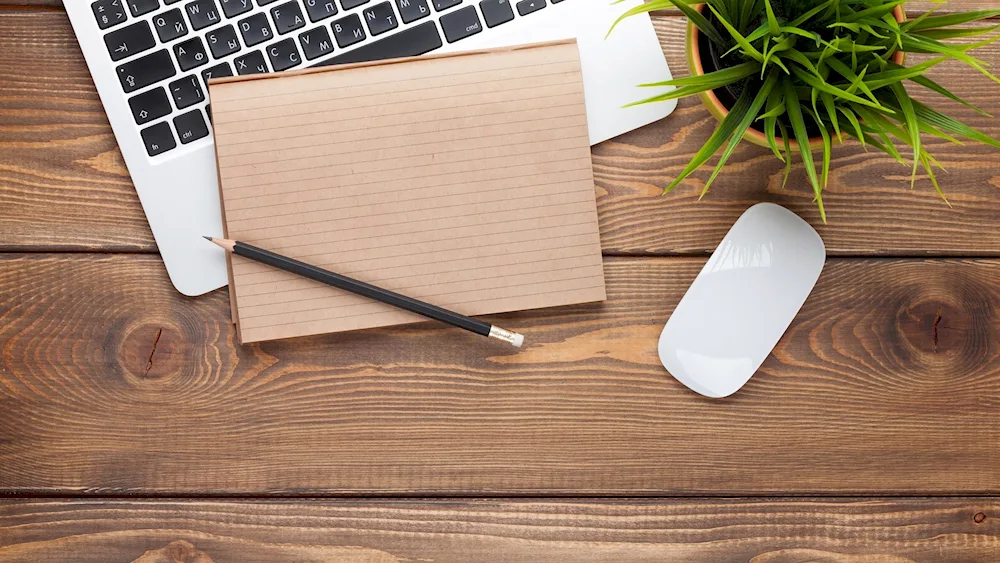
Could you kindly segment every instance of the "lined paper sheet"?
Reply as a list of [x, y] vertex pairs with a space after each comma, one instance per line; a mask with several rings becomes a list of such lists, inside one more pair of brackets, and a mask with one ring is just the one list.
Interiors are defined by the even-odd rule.
[[[248, 243], [468, 315], [477, 315], [604, 300], [605, 291], [579, 54], [574, 41], [528, 47], [366, 64], [327, 70], [212, 82], [211, 95], [226, 237]], [[232, 255], [230, 289], [239, 336], [243, 343], [422, 321], [422, 317]]]

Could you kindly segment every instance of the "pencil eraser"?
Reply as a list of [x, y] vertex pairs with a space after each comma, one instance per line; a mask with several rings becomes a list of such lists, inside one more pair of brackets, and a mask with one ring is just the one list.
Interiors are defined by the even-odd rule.
[[512, 344], [516, 347], [521, 347], [524, 341], [524, 339], [523, 335], [515, 333], [514, 338]]

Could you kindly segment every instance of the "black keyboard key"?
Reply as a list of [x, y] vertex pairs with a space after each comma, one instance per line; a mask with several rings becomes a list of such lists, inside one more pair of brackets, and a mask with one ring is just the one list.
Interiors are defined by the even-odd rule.
[[207, 104], [205, 108], [206, 114], [208, 118], [210, 123], [214, 122], [213, 121], [212, 111], [211, 108], [211, 104]]
[[136, 124], [141, 125], [167, 115], [173, 110], [165, 90], [161, 87], [160, 86], [135, 96], [129, 99], [129, 104], [135, 120]]
[[460, 4], [462, 0], [432, 0], [435, 10], [442, 11], [451, 8]]
[[383, 2], [367, 9], [363, 10], [362, 14], [367, 23], [370, 32], [372, 36], [380, 35], [399, 26], [392, 7], [389, 2]]
[[293, 1], [275, 7], [271, 9], [271, 13], [276, 29], [279, 34], [285, 34], [305, 26], [305, 21], [300, 8], [297, 2]]
[[332, 57], [319, 63], [314, 66], [322, 66], [379, 60], [420, 55], [441, 47], [442, 42], [434, 21], [428, 21], [418, 25], [407, 28], [397, 33], [367, 44], [347, 53]]
[[343, 48], [362, 41], [366, 36], [361, 23], [360, 19], [357, 14], [351, 14], [332, 23], [331, 27], [334, 33], [334, 36], [338, 45]]
[[233, 18], [249, 11], [253, 9], [253, 5], [251, 0], [220, 0], [221, 5], [226, 17]]
[[441, 16], [440, 21], [443, 32], [448, 42], [452, 43], [478, 33], [482, 31], [483, 27], [474, 6], [468, 6], [457, 11]]
[[240, 49], [240, 45], [235, 28], [231, 25], [227, 25], [220, 28], [212, 30], [206, 33], [205, 37], [211, 50], [213, 55], [216, 59], [224, 57], [236, 52]]
[[273, 33], [268, 22], [266, 14], [262, 13], [258, 13], [240, 21], [238, 25], [243, 36], [244, 41], [247, 46], [253, 46], [273, 38]]
[[304, 55], [307, 60], [311, 60], [330, 53], [334, 50], [329, 33], [325, 27], [319, 27], [299, 34], [299, 41]]
[[174, 46], [174, 53], [181, 70], [186, 71], [203, 65], [209, 62], [209, 58], [205, 50], [204, 44], [201, 38], [196, 36]]
[[546, 6], [545, 0], [523, 0], [518, 2], [516, 6], [518, 13], [522, 16], [538, 11]]
[[264, 57], [260, 50], [256, 50], [235, 58], [234, 63], [238, 74], [243, 75], [263, 73], [269, 72], [265, 62]]
[[341, 0], [341, 3], [345, 11], [362, 5], [368, 2], [370, 0]]
[[514, 16], [509, 0], [482, 0], [479, 5], [483, 15], [486, 25], [491, 28], [513, 20]]
[[271, 67], [276, 71], [283, 71], [298, 65], [302, 62], [292, 37], [270, 45], [266, 49], [271, 63]]
[[164, 4], [168, 5], [176, 3], [181, 0], [163, 0], [164, 2]]
[[257, 0], [258, 5], [260, 6], [264, 6], [272, 3], [277, 0]]
[[176, 70], [169, 54], [165, 48], [147, 55], [137, 58], [118, 66], [116, 70], [123, 89], [125, 93], [130, 93], [170, 77], [176, 74]]
[[137, 17], [154, 11], [160, 7], [159, 0], [126, 0], [133, 17]]
[[176, 142], [168, 122], [162, 122], [142, 130], [140, 134], [149, 156], [155, 156], [163, 153], [176, 147]]
[[334, 15], [338, 13], [334, 0], [305, 0], [306, 7], [309, 17], [313, 23]]
[[206, 86], [211, 78], [217, 78], [233, 76], [232, 68], [229, 63], [223, 62], [223, 63], [210, 67], [201, 71], [202, 78]]
[[161, 42], [165, 43], [186, 35], [188, 32], [187, 27], [180, 9], [173, 9], [153, 18], [154, 27]]
[[185, 10], [187, 13], [193, 29], [198, 30], [220, 23], [221, 19], [214, 0], [196, 0], [185, 5]]
[[201, 110], [197, 109], [180, 115], [173, 119], [174, 127], [182, 144], [186, 144], [196, 140], [207, 136], [209, 132]]
[[153, 48], [156, 44], [148, 23], [143, 20], [136, 23], [108, 33], [103, 37], [112, 60], [117, 61], [146, 50]]
[[175, 104], [178, 109], [182, 109], [203, 101], [205, 98], [199, 82], [195, 75], [189, 75], [170, 83], [168, 87]]
[[106, 29], [125, 21], [126, 17], [125, 9], [123, 5], [123, 0], [98, 0], [92, 4], [92, 10], [100, 29]]
[[396, 4], [400, 14], [403, 23], [410, 23], [429, 15], [430, 11], [426, 0], [396, 0]]

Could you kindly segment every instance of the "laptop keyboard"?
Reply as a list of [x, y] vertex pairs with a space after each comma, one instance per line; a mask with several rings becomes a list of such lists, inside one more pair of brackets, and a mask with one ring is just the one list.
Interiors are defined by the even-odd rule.
[[[340, 64], [418, 55], [440, 48], [444, 42], [453, 43], [516, 19], [509, 0], [442, 0], [290, 0], [95, 0], [91, 5], [96, 23], [103, 33], [109, 61], [116, 64], [117, 74], [148, 156], [157, 156], [209, 135], [211, 115], [207, 99], [209, 78], [281, 71], [308, 65]], [[526, 16], [546, 7], [546, 0], [520, 0], [514, 7], [519, 16]]]

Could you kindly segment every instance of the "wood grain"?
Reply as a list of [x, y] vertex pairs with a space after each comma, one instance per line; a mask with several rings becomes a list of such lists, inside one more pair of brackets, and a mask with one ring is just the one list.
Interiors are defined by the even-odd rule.
[[[58, 561], [72, 552], [77, 563], [126, 562], [170, 547], [175, 553], [200, 554], [201, 562], [370, 562], [425, 561], [463, 563], [469, 561], [522, 562], [550, 561], [713, 562], [797, 563], [807, 561], [832, 563], [991, 562], [1000, 551], [1000, 504], [994, 499], [967, 499], [741, 500], [608, 500], [370, 501], [289, 502], [21, 500], [0, 503], [0, 558], [7, 563]], [[149, 555], [136, 562], [164, 561]]]
[[[594, 150], [603, 244], [606, 253], [673, 254], [703, 254], [712, 250], [738, 215], [751, 204], [765, 199], [786, 205], [818, 227], [832, 255], [1000, 255], [1000, 152], [971, 144], [959, 148], [928, 140], [927, 145], [950, 172], [941, 178], [953, 208], [946, 207], [923, 178], [911, 192], [908, 187], [909, 169], [874, 153], [868, 155], [852, 143], [835, 150], [834, 171], [826, 196], [830, 224], [820, 225], [802, 170], [797, 167], [785, 189], [780, 188], [781, 166], [766, 150], [751, 146], [740, 147], [704, 202], [696, 199], [709, 170], [700, 171], [671, 194], [661, 198], [660, 191], [688, 161], [716, 124], [696, 100], [682, 100], [677, 111], [666, 119], [603, 144]], [[155, 247], [102, 109], [64, 14], [57, 11], [0, 10], [0, 149], [0, 250], [76, 250], [153, 251]], [[955, 64], [945, 64], [933, 77], [990, 112], [1000, 115], [1000, 99], [992, 95], [991, 82]], [[682, 17], [657, 17], [656, 28], [674, 73], [684, 75]], [[991, 134], [1000, 136], [1000, 119], [989, 119], [936, 99], [934, 103]], [[996, 44], [979, 51], [984, 60], [1000, 63], [1000, 47]]]
[[516, 352], [474, 336], [433, 324], [279, 341], [244, 347], [235, 345], [225, 290], [197, 299], [184, 298], [171, 289], [156, 255], [0, 255], [0, 490], [20, 493], [291, 494], [725, 494], [975, 494], [1000, 492], [1000, 343], [1000, 260], [832, 259], [797, 319], [755, 377], [736, 396], [723, 400], [702, 399], [667, 376], [654, 350], [661, 326], [704, 262], [701, 258], [607, 259], [608, 302], [491, 317], [526, 336], [527, 347]]
[[155, 251], [155, 244], [89, 73], [65, 13], [58, 11], [24, 11], [4, 10], [0, 12], [0, 250], [80, 250]]

